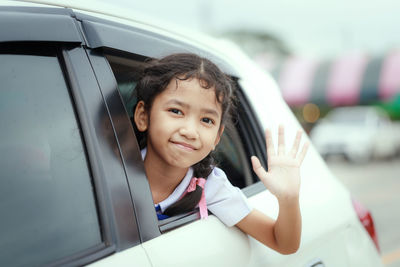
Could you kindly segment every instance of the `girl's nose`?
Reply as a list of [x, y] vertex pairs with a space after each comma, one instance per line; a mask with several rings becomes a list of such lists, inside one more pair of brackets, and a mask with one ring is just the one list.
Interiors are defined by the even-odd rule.
[[183, 136], [184, 136], [189, 139], [195, 139], [199, 138], [199, 135], [196, 129], [196, 126], [192, 123], [186, 123], [186, 124], [182, 126], [179, 130], [179, 133]]

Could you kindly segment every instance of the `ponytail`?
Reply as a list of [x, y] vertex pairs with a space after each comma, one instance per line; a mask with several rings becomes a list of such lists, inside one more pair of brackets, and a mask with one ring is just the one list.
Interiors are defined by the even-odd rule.
[[[193, 211], [196, 206], [199, 202], [202, 196], [203, 188], [196, 184], [196, 189], [193, 191], [188, 193], [182, 198], [170, 206], [165, 210], [163, 214], [170, 216], [174, 216], [179, 214], [188, 212]], [[212, 152], [202, 160], [193, 166], [194, 177], [207, 179], [207, 178], [211, 173], [215, 165], [215, 161], [213, 156], [213, 152]]]

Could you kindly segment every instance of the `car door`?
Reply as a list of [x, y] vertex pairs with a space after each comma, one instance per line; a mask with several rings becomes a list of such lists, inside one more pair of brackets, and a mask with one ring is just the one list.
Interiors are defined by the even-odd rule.
[[131, 262], [144, 266], [151, 266], [140, 243], [140, 238], [124, 166], [120, 156], [109, 113], [84, 48], [85, 43], [70, 9], [28, 6], [18, 7], [0, 6], [0, 121], [2, 129], [0, 133], [0, 211], [2, 218], [0, 222], [0, 266], [84, 265], [129, 248], [134, 257]]

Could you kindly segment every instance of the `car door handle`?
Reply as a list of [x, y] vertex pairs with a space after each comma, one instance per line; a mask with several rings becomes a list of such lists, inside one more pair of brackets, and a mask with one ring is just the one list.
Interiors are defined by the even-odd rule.
[[325, 267], [325, 265], [321, 259], [317, 258], [315, 258], [305, 265], [303, 266], [306, 267]]

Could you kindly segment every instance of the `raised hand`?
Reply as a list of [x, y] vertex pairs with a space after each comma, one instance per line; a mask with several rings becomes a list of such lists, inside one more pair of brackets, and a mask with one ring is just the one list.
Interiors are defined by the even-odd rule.
[[309, 144], [307, 141], [298, 154], [302, 133], [301, 129], [297, 132], [291, 151], [286, 152], [284, 140], [284, 127], [280, 124], [278, 132], [278, 148], [276, 153], [275, 150], [270, 130], [268, 128], [265, 133], [266, 139], [266, 144], [268, 160], [268, 172], [262, 167], [258, 158], [254, 156], [251, 158], [253, 169], [257, 175], [264, 184], [268, 190], [278, 198], [278, 200], [284, 200], [298, 198], [300, 186], [300, 166], [306, 154]]

